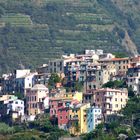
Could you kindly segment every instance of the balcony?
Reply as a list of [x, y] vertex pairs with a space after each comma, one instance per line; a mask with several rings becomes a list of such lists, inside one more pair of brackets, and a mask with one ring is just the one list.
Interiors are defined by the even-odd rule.
[[107, 98], [112, 98], [114, 96], [112, 95], [105, 95], [107, 94], [103, 95]]

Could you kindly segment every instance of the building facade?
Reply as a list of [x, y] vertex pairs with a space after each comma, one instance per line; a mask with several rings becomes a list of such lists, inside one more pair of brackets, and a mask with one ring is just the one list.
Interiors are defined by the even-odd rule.
[[38, 114], [44, 113], [44, 108], [45, 110], [44, 104], [44, 100], [48, 95], [48, 87], [47, 89], [44, 85], [40, 84], [36, 84], [33, 88], [27, 90], [26, 97], [26, 105], [27, 113], [30, 117], [30, 115], [34, 115], [34, 116]]
[[101, 108], [97, 107], [93, 107], [95, 106], [89, 108], [86, 110], [87, 116], [87, 120], [86, 118], [87, 124], [87, 131], [88, 133], [92, 131], [96, 128], [96, 126], [102, 122], [102, 112]]
[[51, 73], [64, 73], [64, 60], [62, 59], [55, 59], [57, 60], [53, 60], [49, 61], [48, 66], [48, 72]]
[[137, 66], [129, 68], [127, 74], [127, 81], [128, 87], [132, 89], [134, 91], [135, 95], [140, 95], [140, 65], [137, 65]]
[[101, 108], [102, 110], [102, 114], [103, 112], [104, 117], [106, 117], [106, 115], [115, 114], [117, 114], [121, 109], [125, 107], [128, 100], [128, 93], [127, 89], [112, 89], [107, 88], [103, 89], [100, 89], [96, 90], [95, 95], [94, 101], [96, 105], [97, 106]]

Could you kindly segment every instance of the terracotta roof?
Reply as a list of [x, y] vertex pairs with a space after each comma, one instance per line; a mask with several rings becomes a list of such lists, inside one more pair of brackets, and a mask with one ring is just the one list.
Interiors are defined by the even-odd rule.
[[98, 89], [94, 92], [99, 92], [103, 91], [104, 92], [110, 91], [111, 92], [124, 92], [124, 90], [117, 89], [105, 88], [101, 88], [103, 89]]
[[129, 60], [131, 58], [126, 57], [128, 58], [118, 58], [106, 59], [101, 59], [98, 61], [118, 61]]

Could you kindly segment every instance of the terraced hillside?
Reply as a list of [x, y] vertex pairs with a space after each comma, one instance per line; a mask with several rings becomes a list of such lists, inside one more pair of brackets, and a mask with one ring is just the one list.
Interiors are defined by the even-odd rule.
[[[128, 54], [133, 54], [138, 52], [135, 46], [135, 51], [132, 51], [133, 47], [127, 47], [128, 43], [125, 42], [127, 41], [125, 33], [129, 31], [133, 37], [133, 32], [127, 23], [126, 16], [119, 14], [120, 11], [117, 4], [112, 2], [111, 0], [14, 0], [0, 0], [0, 54], [0, 72], [4, 72], [9, 71], [15, 68], [26, 67], [33, 68], [43, 63], [46, 63], [49, 59], [57, 57], [64, 53], [77, 53], [82, 52], [86, 49], [102, 49], [109, 52], [125, 52]], [[109, 3], [111, 7], [109, 9], [108, 7]], [[117, 8], [111, 12], [111, 10], [115, 8]], [[110, 2], [106, 4], [107, 1]]]

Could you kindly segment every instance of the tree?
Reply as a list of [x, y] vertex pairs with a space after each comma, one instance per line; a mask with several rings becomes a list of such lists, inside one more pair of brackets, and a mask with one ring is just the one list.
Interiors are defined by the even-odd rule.
[[132, 88], [130, 87], [128, 87], [128, 96], [130, 97], [134, 97], [135, 95], [135, 94]]
[[56, 83], [60, 83], [61, 82], [61, 78], [59, 77], [57, 73], [52, 73], [50, 78], [49, 79], [49, 85], [51, 86], [55, 86]]
[[18, 97], [18, 99], [24, 100], [22, 99], [24, 99], [24, 95], [21, 93], [15, 93], [14, 95]]
[[14, 130], [15, 131], [13, 127], [11, 127], [4, 123], [0, 123], [0, 134], [4, 135], [9, 134], [13, 134]]
[[122, 81], [117, 80], [113, 81], [110, 81], [106, 83], [101, 87], [106, 88], [108, 87], [109, 88], [126, 88], [127, 87], [125, 81]]
[[115, 55], [116, 58], [123, 58], [127, 57], [126, 53], [121, 52], [117, 52], [112, 54]]

